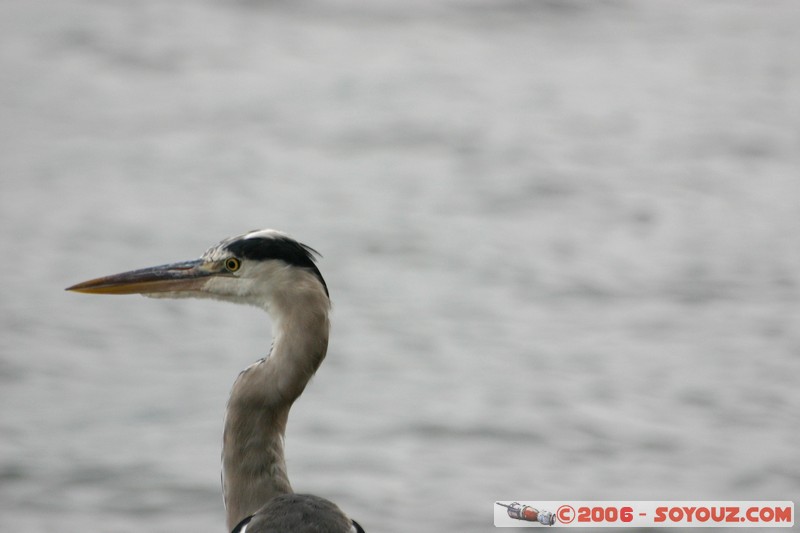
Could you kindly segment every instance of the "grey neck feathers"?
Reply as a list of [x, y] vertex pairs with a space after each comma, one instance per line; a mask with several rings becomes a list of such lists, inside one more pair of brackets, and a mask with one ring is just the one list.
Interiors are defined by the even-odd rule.
[[241, 519], [253, 514], [274, 496], [293, 492], [286, 471], [284, 456], [284, 436], [289, 410], [325, 357], [329, 333], [329, 299], [322, 291], [304, 291], [285, 295], [275, 295], [267, 307], [273, 321], [274, 341], [270, 355], [242, 372], [234, 383], [227, 409], [224, 429], [222, 461], [223, 489], [227, 513], [227, 524], [229, 532]]

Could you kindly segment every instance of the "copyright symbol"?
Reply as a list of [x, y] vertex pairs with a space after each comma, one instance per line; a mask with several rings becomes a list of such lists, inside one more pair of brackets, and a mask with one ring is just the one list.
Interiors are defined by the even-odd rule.
[[575, 512], [574, 508], [569, 505], [562, 505], [556, 510], [556, 515], [559, 521], [564, 524], [569, 524], [574, 520], [575, 516]]

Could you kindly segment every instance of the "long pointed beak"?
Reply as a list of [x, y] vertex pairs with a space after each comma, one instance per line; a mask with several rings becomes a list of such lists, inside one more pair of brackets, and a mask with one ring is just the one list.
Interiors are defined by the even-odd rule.
[[200, 259], [140, 269], [90, 280], [69, 287], [65, 290], [85, 293], [100, 294], [147, 294], [169, 292], [184, 292], [202, 289], [208, 277], [218, 273], [212, 266]]

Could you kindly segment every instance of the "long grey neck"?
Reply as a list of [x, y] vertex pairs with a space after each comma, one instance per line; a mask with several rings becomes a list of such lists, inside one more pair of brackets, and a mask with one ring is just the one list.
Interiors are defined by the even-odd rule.
[[267, 307], [273, 319], [274, 342], [270, 355], [243, 371], [234, 383], [227, 409], [223, 438], [222, 467], [223, 489], [227, 515], [228, 532], [243, 519], [253, 514], [274, 496], [293, 492], [286, 471], [284, 455], [284, 436], [289, 410], [325, 357], [329, 333], [328, 315], [330, 304], [326, 294], [309, 292], [283, 299], [277, 298]]

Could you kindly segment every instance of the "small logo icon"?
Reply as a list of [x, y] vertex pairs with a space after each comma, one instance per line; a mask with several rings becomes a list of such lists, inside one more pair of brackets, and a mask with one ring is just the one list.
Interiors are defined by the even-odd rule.
[[539, 522], [540, 524], [550, 526], [554, 524], [556, 519], [555, 515], [551, 512], [547, 511], [541, 511], [535, 508], [515, 502], [509, 504], [505, 504], [497, 501], [496, 504], [506, 508], [509, 516], [514, 519], [532, 522]]
[[560, 523], [567, 524], [571, 523], [575, 518], [575, 510], [572, 506], [568, 505], [562, 505], [556, 510], [556, 515]]

